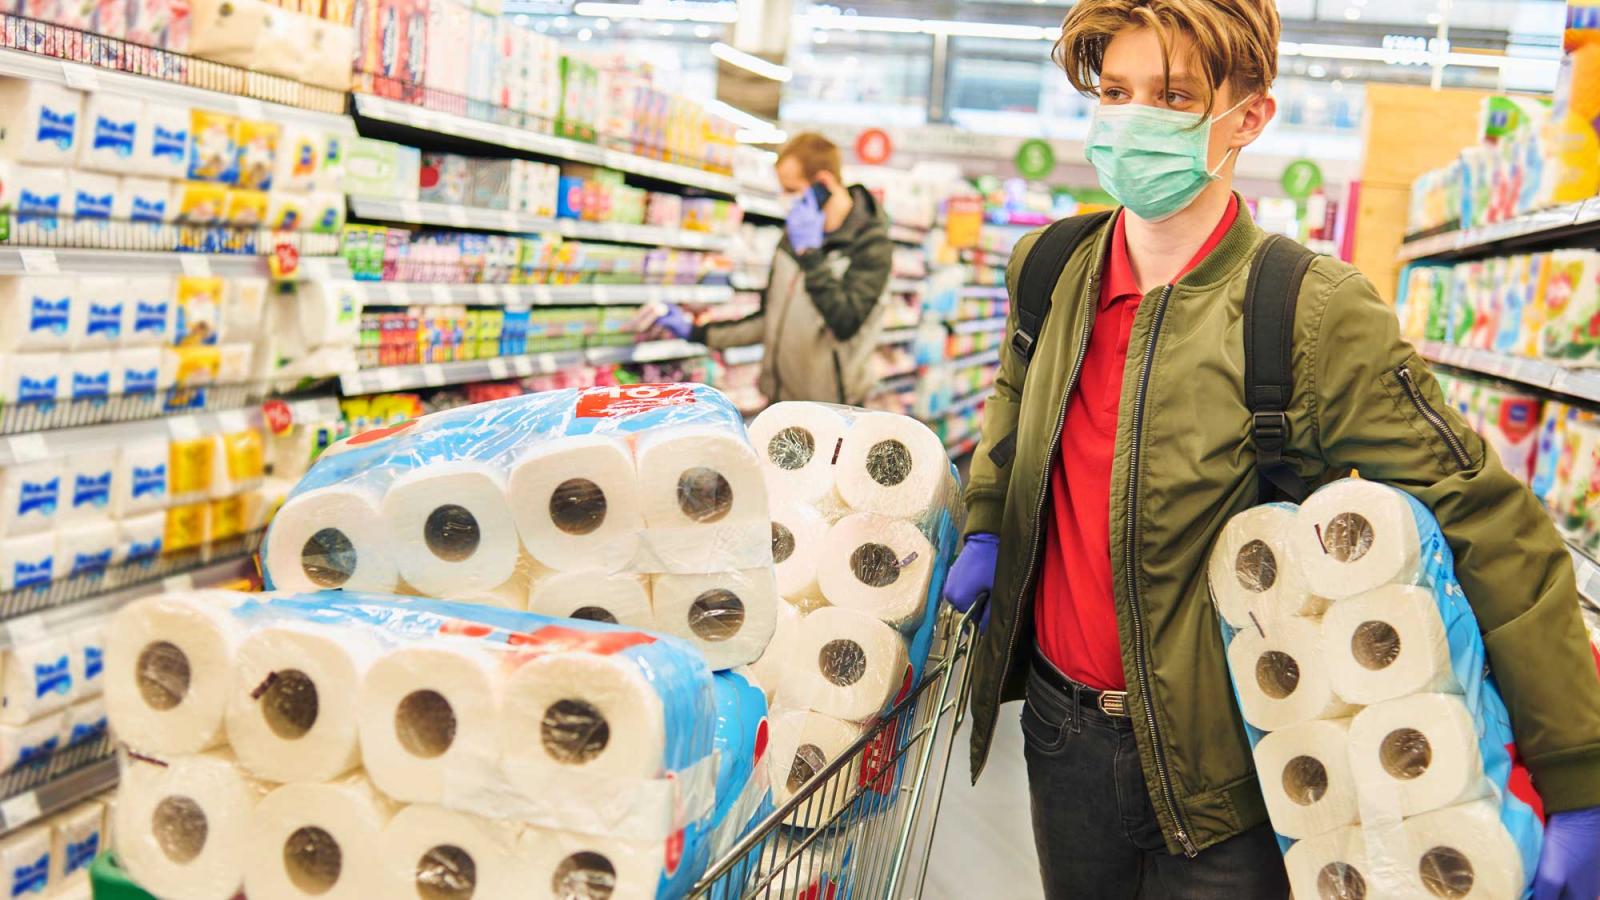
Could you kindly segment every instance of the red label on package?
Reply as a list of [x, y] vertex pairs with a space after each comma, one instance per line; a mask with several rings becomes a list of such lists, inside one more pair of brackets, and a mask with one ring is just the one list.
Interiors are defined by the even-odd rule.
[[263, 420], [273, 435], [285, 435], [291, 428], [293, 424], [293, 417], [290, 408], [286, 402], [278, 398], [272, 398], [263, 402], [262, 407]]
[[604, 656], [616, 654], [635, 646], [652, 644], [655, 639], [650, 635], [638, 632], [618, 631], [587, 631], [552, 625], [529, 632], [516, 632], [508, 635], [507, 643], [514, 647], [534, 649], [539, 652], [518, 655], [521, 660], [558, 652], [578, 652]]
[[374, 443], [415, 427], [416, 420], [407, 420], [396, 425], [368, 430], [360, 433], [347, 439], [346, 443], [351, 446], [357, 446]]
[[268, 260], [270, 275], [276, 279], [284, 279], [292, 277], [298, 270], [300, 257], [297, 247], [287, 243], [279, 243], [274, 248]]
[[685, 831], [681, 829], [672, 834], [665, 843], [665, 870], [668, 877], [675, 873], [682, 861], [685, 844]]
[[758, 725], [754, 747], [753, 756], [753, 760], [760, 763], [767, 749], [769, 737], [769, 733], [768, 720], [764, 717]]
[[681, 384], [639, 384], [591, 388], [581, 392], [578, 399], [576, 415], [580, 418], [613, 418], [637, 414], [668, 406], [693, 404], [695, 400], [693, 386]]

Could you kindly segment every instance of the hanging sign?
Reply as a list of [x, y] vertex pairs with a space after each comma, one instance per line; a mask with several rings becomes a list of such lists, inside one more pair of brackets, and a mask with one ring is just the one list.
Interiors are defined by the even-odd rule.
[[1047, 178], [1054, 169], [1056, 161], [1054, 151], [1049, 143], [1041, 139], [1031, 139], [1026, 141], [1019, 147], [1014, 159], [1015, 166], [1019, 174], [1028, 180], [1037, 180]]
[[881, 129], [871, 128], [862, 132], [857, 138], [855, 145], [856, 156], [861, 163], [869, 165], [882, 165], [890, 159], [893, 151], [892, 141], [887, 133]]

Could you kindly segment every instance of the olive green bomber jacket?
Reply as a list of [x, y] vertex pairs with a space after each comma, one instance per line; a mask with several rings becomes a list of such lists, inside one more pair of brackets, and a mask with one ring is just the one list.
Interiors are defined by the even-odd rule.
[[[1117, 433], [1109, 515], [1117, 621], [1141, 764], [1170, 851], [1192, 853], [1264, 822], [1266, 816], [1232, 689], [1204, 569], [1213, 541], [1227, 520], [1255, 503], [1257, 477], [1243, 392], [1242, 306], [1250, 260], [1263, 235], [1241, 206], [1240, 216], [1211, 254], [1175, 285], [1150, 291], [1140, 305], [1130, 340]], [[1564, 543], [1534, 497], [1447, 405], [1425, 362], [1399, 337], [1395, 314], [1353, 266], [1318, 257], [1305, 277], [1297, 304], [1293, 340], [1294, 384], [1287, 458], [1308, 481], [1349, 468], [1407, 491], [1432, 508], [1455, 555], [1458, 577], [1474, 607], [1523, 757], [1550, 812], [1600, 805], [1600, 682], [1577, 607], [1576, 582]], [[967, 487], [967, 533], [997, 532], [1001, 542], [988, 629], [978, 642], [971, 686], [973, 779], [985, 764], [1000, 703], [1021, 698], [1032, 644], [1033, 605], [1049, 466], [1091, 326], [1110, 229], [1104, 226], [1077, 246], [1052, 295], [1052, 305], [1026, 375], [1007, 344]], [[1008, 270], [1015, 329], [1015, 282], [1036, 233], [1019, 242]], [[988, 452], [1015, 429], [1019, 437], [1009, 465], [997, 467]]]

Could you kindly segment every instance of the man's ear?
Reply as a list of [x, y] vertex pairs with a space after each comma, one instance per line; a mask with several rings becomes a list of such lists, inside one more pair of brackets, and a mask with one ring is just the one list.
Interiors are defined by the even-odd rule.
[[1229, 144], [1232, 148], [1240, 149], [1254, 142], [1275, 116], [1276, 110], [1276, 101], [1271, 95], [1261, 95], [1242, 108], [1243, 117], [1240, 127], [1235, 133]]
[[841, 190], [841, 182], [831, 171], [823, 170], [817, 173], [816, 180], [832, 192], [836, 192]]

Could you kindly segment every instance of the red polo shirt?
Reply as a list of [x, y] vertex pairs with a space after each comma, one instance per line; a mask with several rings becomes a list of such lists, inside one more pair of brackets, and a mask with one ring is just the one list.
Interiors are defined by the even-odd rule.
[[[1036, 641], [1041, 651], [1061, 672], [1085, 685], [1102, 690], [1126, 690], [1114, 597], [1109, 534], [1111, 477], [1129, 337], [1143, 296], [1129, 260], [1123, 217], [1118, 216], [1102, 277], [1097, 316], [1075, 391], [1069, 400], [1058, 454], [1051, 467], [1042, 566], [1035, 596]], [[1233, 199], [1205, 244], [1177, 277], [1182, 278], [1216, 248], [1238, 214], [1237, 198]]]

